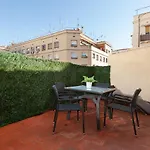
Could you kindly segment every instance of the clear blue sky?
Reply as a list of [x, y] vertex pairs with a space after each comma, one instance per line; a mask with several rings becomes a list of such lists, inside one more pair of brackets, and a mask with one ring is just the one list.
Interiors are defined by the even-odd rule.
[[[48, 34], [49, 31], [53, 32], [60, 29], [64, 27], [76, 27], [79, 21], [80, 26], [84, 26], [84, 32], [93, 38], [102, 40], [106, 40], [112, 44], [115, 49], [131, 47], [131, 37], [133, 25], [132, 23], [135, 12], [136, 9], [142, 7], [150, 5], [150, 0], [74, 0], [76, 1], [68, 0], [23, 0], [0, 0], [0, 45], [6, 45], [13, 41], [18, 42], [28, 40], [44, 34]], [[103, 35], [103, 37], [100, 36]]]

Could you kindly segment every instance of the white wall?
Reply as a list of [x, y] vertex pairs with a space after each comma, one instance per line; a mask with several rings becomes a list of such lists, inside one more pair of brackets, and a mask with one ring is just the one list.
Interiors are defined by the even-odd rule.
[[130, 50], [126, 52], [113, 54], [109, 56], [108, 61], [108, 62], [111, 66], [111, 74], [110, 72], [111, 84], [113, 84], [114, 85], [124, 93], [129, 94], [133, 94], [133, 93], [137, 87], [142, 89], [141, 96], [144, 100], [150, 101], [150, 47], [145, 48], [131, 49]]
[[[106, 66], [109, 64], [107, 63], [106, 62], [106, 57], [108, 61], [108, 54], [97, 48], [93, 46], [91, 46], [91, 66], [95, 65], [96, 66]], [[95, 58], [93, 58], [93, 52], [95, 54]], [[102, 57], [102, 61], [100, 61], [100, 55]], [[105, 57], [105, 62], [103, 62], [103, 57]], [[97, 54], [99, 59], [97, 61], [97, 58], [96, 60]]]

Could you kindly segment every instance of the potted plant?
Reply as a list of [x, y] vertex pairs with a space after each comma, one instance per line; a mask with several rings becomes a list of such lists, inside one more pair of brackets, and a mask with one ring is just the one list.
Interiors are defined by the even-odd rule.
[[91, 89], [92, 85], [92, 83], [97, 82], [94, 78], [94, 76], [91, 77], [83, 76], [84, 80], [83, 79], [82, 83], [85, 82], [86, 84], [87, 89]]

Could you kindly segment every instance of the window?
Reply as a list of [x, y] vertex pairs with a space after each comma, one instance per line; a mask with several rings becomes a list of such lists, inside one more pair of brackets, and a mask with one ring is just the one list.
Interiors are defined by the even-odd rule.
[[96, 57], [96, 60], [98, 60], [98, 54]]
[[26, 54], [30, 54], [30, 49], [28, 47], [26, 50]]
[[35, 52], [35, 51], [34, 47], [31, 47], [31, 54], [34, 54]]
[[88, 55], [85, 53], [83, 51], [81, 57], [84, 58], [88, 58]]
[[45, 51], [46, 49], [46, 45], [44, 43], [42, 46], [42, 51]]
[[106, 57], [106, 62], [107, 64], [108, 60]]
[[52, 43], [49, 43], [48, 46], [48, 50], [51, 49], [52, 49]]
[[78, 57], [76, 53], [75, 52], [71, 52], [71, 59], [78, 59]]
[[26, 54], [26, 50], [24, 49], [22, 49], [22, 54]]
[[77, 40], [72, 40], [71, 43], [71, 47], [77, 47]]
[[18, 53], [22, 53], [22, 50], [18, 50]]
[[102, 61], [102, 56], [100, 56], [100, 61]]
[[40, 51], [40, 46], [36, 46], [36, 53], [39, 53]]
[[103, 57], [103, 62], [105, 62], [105, 57]]
[[56, 54], [54, 59], [57, 60], [59, 60], [59, 56]]
[[146, 26], [145, 27], [145, 32], [146, 34], [150, 34], [150, 25]]
[[95, 60], [95, 54], [93, 52], [93, 57]]
[[48, 55], [48, 59], [51, 60], [52, 60], [52, 56], [50, 55]]
[[57, 41], [58, 42], [54, 42], [54, 48], [59, 48], [59, 42]]

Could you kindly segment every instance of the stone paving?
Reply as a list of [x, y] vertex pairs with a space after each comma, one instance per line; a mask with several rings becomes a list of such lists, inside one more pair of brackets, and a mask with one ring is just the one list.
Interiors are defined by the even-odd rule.
[[[114, 117], [112, 121], [107, 118], [107, 127], [103, 128], [102, 121], [103, 123], [103, 107], [101, 110], [101, 124], [102, 130], [97, 132], [96, 128], [96, 124], [95, 107], [91, 101], [88, 105], [88, 112], [85, 113], [85, 130], [86, 134], [84, 136], [82, 133], [82, 118], [78, 123], [76, 120], [76, 113], [71, 112], [71, 121], [66, 120], [66, 112], [61, 112], [59, 113], [57, 125], [56, 132], [53, 136], [52, 132], [53, 122], [52, 124], [54, 112], [50, 111], [41, 115], [37, 116], [15, 123], [8, 125], [4, 127], [0, 128], [0, 150], [135, 150], [150, 150], [150, 116], [146, 116], [142, 114], [139, 114], [140, 122], [140, 129], [137, 129], [138, 133], [138, 137], [134, 137], [132, 124], [130, 116], [128, 113], [114, 110]], [[103, 105], [101, 102], [101, 108]]]

